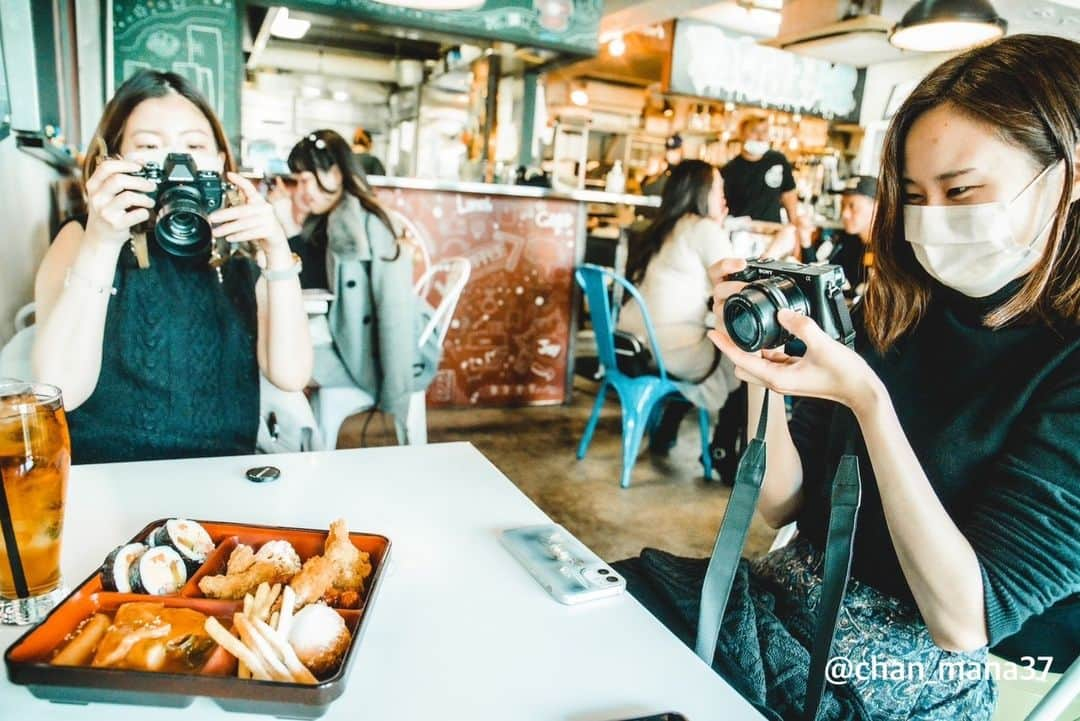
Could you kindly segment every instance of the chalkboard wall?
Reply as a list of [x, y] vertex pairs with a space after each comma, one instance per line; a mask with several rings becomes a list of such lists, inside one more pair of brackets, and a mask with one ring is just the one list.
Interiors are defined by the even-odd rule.
[[380, 3], [375, 0], [286, 0], [274, 3], [298, 9], [321, 12], [387, 25], [420, 28], [473, 38], [505, 41], [527, 46], [551, 49], [574, 55], [591, 56], [597, 53], [597, 35], [603, 8], [603, 0], [488, 0], [478, 9], [441, 12], [418, 10]]
[[[235, 150], [239, 148], [240, 126], [240, 96], [244, 60], [241, 45], [242, 14], [245, 0], [111, 0], [113, 13], [114, 76], [117, 86], [142, 67], [173, 71], [191, 80], [208, 98], [221, 119]], [[448, 12], [421, 11], [383, 4], [372, 0], [275, 0], [272, 4], [386, 25], [420, 28], [480, 39], [499, 40], [581, 56], [596, 54], [598, 27], [603, 8], [603, 0], [488, 0], [480, 9]]]
[[114, 75], [117, 86], [140, 69], [149, 68], [172, 71], [187, 78], [203, 92], [217, 112], [235, 149], [239, 148], [240, 126], [240, 92], [243, 75], [243, 60], [240, 37], [241, 22], [239, 2], [232, 0], [112, 0], [114, 41]]

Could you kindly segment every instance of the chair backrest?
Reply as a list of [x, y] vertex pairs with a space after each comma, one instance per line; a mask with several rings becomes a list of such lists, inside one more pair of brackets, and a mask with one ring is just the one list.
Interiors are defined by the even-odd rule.
[[33, 324], [35, 320], [35, 311], [36, 307], [34, 302], [30, 302], [20, 308], [15, 314], [13, 322], [15, 331], [17, 332], [26, 328]]
[[408, 248], [413, 251], [414, 259], [418, 261], [417, 268], [417, 277], [423, 277], [430, 271], [432, 264], [430, 253], [430, 240], [421, 228], [409, 218], [395, 209], [383, 206], [387, 213], [401, 242]]
[[608, 268], [590, 264], [585, 264], [578, 267], [574, 273], [577, 281], [584, 291], [588, 305], [599, 357], [607, 372], [618, 372], [614, 342], [614, 331], [618, 321], [619, 305], [613, 305], [609, 296], [607, 288], [610, 283], [622, 288], [639, 304], [648, 337], [649, 346], [657, 365], [661, 379], [667, 381], [667, 374], [646, 302], [634, 285], [624, 278]]
[[[414, 291], [420, 298], [427, 298], [433, 286], [441, 291], [441, 297], [430, 319], [418, 338], [418, 346], [423, 347], [434, 334], [437, 344], [441, 348], [453, 318], [458, 303], [471, 275], [471, 261], [462, 257], [453, 257], [438, 262], [427, 270], [414, 285]], [[436, 286], [436, 280], [441, 277], [441, 282]]]

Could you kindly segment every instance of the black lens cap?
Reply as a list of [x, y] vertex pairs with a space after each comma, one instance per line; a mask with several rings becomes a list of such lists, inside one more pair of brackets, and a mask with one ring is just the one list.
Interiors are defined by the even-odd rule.
[[260, 466], [246, 470], [246, 476], [248, 480], [257, 483], [262, 483], [275, 481], [280, 477], [281, 473], [278, 468], [271, 466]]

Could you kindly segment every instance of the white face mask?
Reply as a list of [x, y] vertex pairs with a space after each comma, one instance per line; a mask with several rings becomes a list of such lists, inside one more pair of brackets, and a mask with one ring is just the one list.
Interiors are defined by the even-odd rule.
[[770, 142], [758, 140], [746, 140], [743, 145], [744, 149], [749, 155], [756, 156], [763, 156], [770, 148]]
[[[1032, 192], [1056, 165], [1046, 168], [1012, 200], [968, 205], [904, 206], [904, 227], [907, 241], [912, 244], [916, 259], [929, 274], [943, 284], [973, 298], [988, 296], [1029, 271], [1039, 260], [1045, 247], [1045, 235], [1054, 217], [1053, 208], [1034, 236], [1016, 237], [1031, 226], [1031, 216], [1042, 217], [1044, 202], [1020, 204], [1021, 213], [1012, 210], [1024, 196]], [[1043, 193], [1036, 201], [1046, 200]]]

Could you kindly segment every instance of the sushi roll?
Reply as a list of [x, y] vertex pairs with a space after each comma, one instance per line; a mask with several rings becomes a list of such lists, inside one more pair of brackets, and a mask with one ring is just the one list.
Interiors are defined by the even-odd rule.
[[152, 547], [169, 547], [178, 552], [190, 571], [197, 570], [206, 560], [215, 548], [214, 543], [207, 531], [199, 523], [185, 519], [170, 519], [162, 526], [155, 529], [149, 536], [149, 542]]
[[102, 585], [105, 590], [131, 594], [130, 571], [132, 566], [147, 550], [147, 546], [141, 543], [131, 543], [120, 545], [108, 554], [102, 566]]
[[186, 582], [188, 577], [187, 568], [183, 559], [175, 549], [165, 546], [158, 546], [147, 550], [131, 565], [129, 577], [131, 588], [133, 592], [159, 596], [177, 594]]

